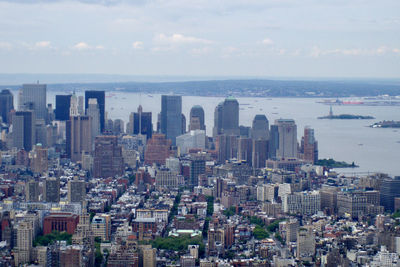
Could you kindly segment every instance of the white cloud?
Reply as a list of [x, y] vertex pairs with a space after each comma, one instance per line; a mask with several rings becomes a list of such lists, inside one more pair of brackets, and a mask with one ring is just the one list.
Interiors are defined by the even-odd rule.
[[136, 49], [143, 49], [143, 42], [139, 41], [135, 41], [132, 45], [133, 48]]
[[168, 36], [164, 34], [160, 34], [155, 37], [154, 40], [159, 43], [168, 44], [212, 44], [213, 42], [214, 41], [194, 37], [190, 36], [185, 36], [181, 34], [175, 33], [169, 36]]
[[4, 42], [0, 41], [0, 49], [8, 50], [12, 49], [12, 47], [11, 43], [7, 42]]
[[78, 42], [80, 43], [76, 43], [72, 48], [75, 50], [83, 51], [86, 50], [103, 50], [106, 48], [102, 45], [100, 45], [92, 46], [85, 42]]
[[80, 42], [76, 44], [73, 47], [73, 49], [80, 50], [87, 50], [91, 48], [87, 43], [83, 42]]
[[262, 39], [262, 44], [267, 45], [273, 45], [274, 43], [271, 39], [267, 38], [266, 37], [263, 41]]
[[50, 48], [51, 46], [51, 45], [50, 41], [39, 41], [41, 42], [36, 42], [34, 47], [37, 48]]

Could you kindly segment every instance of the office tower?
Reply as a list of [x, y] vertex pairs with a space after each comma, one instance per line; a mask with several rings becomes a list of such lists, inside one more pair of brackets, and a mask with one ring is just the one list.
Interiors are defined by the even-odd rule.
[[85, 115], [84, 112], [84, 98], [83, 96], [79, 96], [78, 99], [78, 114], [81, 115]]
[[196, 186], [198, 186], [198, 183], [199, 175], [204, 174], [205, 174], [206, 170], [206, 161], [204, 157], [195, 155], [191, 160], [190, 158], [190, 176], [189, 185], [193, 187]]
[[91, 126], [92, 142], [94, 142], [96, 136], [100, 135], [100, 112], [96, 98], [90, 98], [88, 102], [88, 107], [85, 114], [91, 118]]
[[181, 134], [187, 133], [186, 132], [186, 118], [184, 114], [181, 114], [181, 121], [182, 119], [181, 128]]
[[120, 119], [116, 119], [115, 121], [114, 119], [112, 131], [114, 135], [118, 135], [117, 136], [123, 133], [124, 133], [124, 122]]
[[[139, 133], [143, 135], [146, 135], [147, 139], [150, 139], [152, 135], [153, 130], [152, 121], [152, 113], [150, 112], [143, 112], [143, 108], [140, 104], [139, 106], [136, 113], [132, 113], [131, 112], [129, 125], [131, 134], [138, 135]], [[128, 128], [127, 131], [128, 133]]]
[[29, 110], [33, 110], [35, 115], [35, 119], [42, 119], [46, 120], [47, 113], [46, 104], [47, 106], [46, 99], [46, 95], [47, 87], [45, 84], [41, 84], [37, 83], [38, 84], [24, 84], [20, 90], [19, 99], [19, 110], [22, 111]]
[[238, 140], [238, 155], [237, 157], [239, 161], [244, 161], [249, 164], [252, 164], [252, 160], [253, 148], [252, 139], [244, 137], [240, 137]]
[[35, 173], [39, 173], [41, 174], [48, 171], [48, 149], [44, 148], [39, 144], [37, 145], [35, 145], [34, 149], [32, 152], [32, 157], [31, 161], [32, 169]]
[[239, 130], [239, 104], [237, 100], [232, 97], [228, 97], [230, 98], [226, 98], [224, 102], [219, 103], [215, 109], [214, 116], [214, 123], [213, 136], [215, 137], [220, 134], [233, 135], [239, 135], [240, 131]]
[[92, 98], [93, 98], [97, 99], [98, 107], [99, 105], [100, 115], [100, 131], [103, 132], [105, 128], [105, 91], [85, 91], [85, 107], [88, 108], [89, 99]]
[[91, 118], [88, 116], [71, 116], [69, 121], [67, 121], [66, 126], [66, 146], [67, 156], [74, 162], [81, 161], [83, 152], [92, 152], [92, 145], [91, 122]]
[[44, 181], [43, 190], [43, 201], [46, 202], [53, 202], [58, 203], [60, 200], [60, 182], [59, 178], [53, 177], [49, 177]]
[[203, 108], [199, 105], [196, 105], [191, 108], [190, 113], [189, 130], [206, 130], [205, 121], [205, 117]]
[[114, 177], [117, 175], [122, 175], [124, 171], [124, 164], [122, 154], [122, 147], [118, 145], [118, 140], [117, 136], [97, 136], [95, 140], [94, 165], [94, 177], [106, 178], [110, 177]]
[[176, 137], [182, 134], [182, 96], [162, 95], [161, 112], [161, 133], [165, 134], [166, 138], [172, 140], [172, 145], [176, 146]]
[[159, 165], [164, 165], [167, 158], [170, 156], [171, 140], [166, 139], [164, 134], [153, 134], [151, 139], [149, 139], [148, 144], [147, 142], [144, 158], [144, 163], [147, 165], [151, 165], [155, 163]]
[[269, 124], [268, 120], [265, 115], [259, 114], [255, 116], [252, 123], [251, 134], [251, 138], [255, 140], [268, 140], [269, 138]]
[[302, 139], [301, 151], [303, 154], [303, 159], [310, 162], [314, 163], [318, 161], [318, 143], [315, 139], [314, 133], [314, 129], [311, 128], [307, 126], [304, 130], [304, 135]]
[[237, 136], [229, 135], [219, 135], [218, 137], [217, 135], [216, 145], [218, 153], [218, 162], [221, 163], [225, 163], [226, 160], [229, 160], [237, 157], [238, 145], [238, 138]]
[[297, 233], [297, 259], [301, 260], [305, 260], [312, 261], [313, 258], [315, 253], [315, 233], [313, 232], [313, 228], [310, 226], [303, 226], [301, 227], [300, 227]]
[[35, 129], [35, 114], [31, 111], [17, 111], [13, 116], [12, 122], [13, 128], [12, 134], [13, 138], [13, 146], [19, 149], [26, 149], [24, 150], [29, 151], [32, 149], [36, 139], [35, 134], [36, 134]]
[[186, 154], [190, 151], [188, 150], [195, 148], [203, 150], [205, 149], [205, 145], [206, 135], [204, 130], [191, 130], [191, 131], [185, 134], [181, 135], [176, 138], [176, 145], [179, 149], [181, 154]]
[[21, 265], [30, 263], [32, 256], [34, 233], [33, 225], [31, 221], [26, 220], [19, 222], [16, 228], [16, 248], [14, 251], [14, 256], [15, 266], [19, 266]]
[[40, 191], [39, 190], [39, 182], [34, 180], [31, 180], [27, 182], [25, 186], [25, 198], [26, 202], [38, 202], [39, 200]]
[[55, 119], [61, 121], [65, 121], [69, 120], [69, 116], [71, 97], [73, 95], [56, 95], [56, 104], [55, 115]]
[[223, 102], [221, 102], [215, 107], [214, 114], [214, 119], [213, 136], [215, 138], [217, 138], [218, 135], [222, 134], [222, 122], [223, 106]]
[[86, 185], [84, 180], [79, 180], [77, 176], [76, 175], [73, 179], [73, 180], [68, 181], [68, 202], [71, 203], [81, 203], [85, 200], [86, 194]]
[[53, 106], [50, 102], [48, 105], [47, 103], [47, 116], [45, 121], [47, 124], [51, 124], [55, 119], [55, 112], [53, 108]]
[[278, 127], [279, 139], [279, 145], [276, 151], [276, 158], [280, 159], [293, 158], [297, 158], [297, 127], [294, 120], [290, 119], [279, 119], [275, 121], [275, 125]]
[[238, 101], [234, 98], [232, 97], [228, 97], [223, 103], [222, 124], [222, 131], [224, 134], [231, 135], [239, 135], [239, 105]]
[[253, 142], [253, 146], [252, 153], [253, 151], [252, 158], [252, 164], [253, 168], [264, 168], [266, 165], [266, 161], [268, 157], [268, 140], [262, 139], [254, 139]]
[[279, 147], [279, 133], [278, 126], [276, 125], [271, 125], [270, 131], [269, 146], [269, 158], [272, 159], [276, 159], [276, 154], [277, 150]]
[[35, 144], [40, 144], [44, 147], [47, 147], [47, 128], [45, 120], [41, 119], [37, 119], [35, 122]]
[[0, 93], [0, 116], [3, 122], [6, 123], [10, 123], [10, 119], [9, 115], [10, 111], [14, 109], [13, 100], [13, 94], [9, 91], [11, 90], [3, 89]]
[[394, 207], [395, 199], [396, 197], [400, 197], [400, 176], [397, 176], [393, 179], [388, 178], [383, 180], [380, 189], [380, 204], [384, 207], [385, 211], [395, 212]]

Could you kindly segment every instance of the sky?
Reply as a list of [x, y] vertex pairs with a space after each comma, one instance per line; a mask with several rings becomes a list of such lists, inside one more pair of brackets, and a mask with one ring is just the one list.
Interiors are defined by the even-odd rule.
[[0, 0], [0, 73], [95, 73], [133, 75], [247, 76], [264, 77], [313, 77], [400, 78], [400, 0], [201, 0], [83, 0], [79, 1], [45, 0]]

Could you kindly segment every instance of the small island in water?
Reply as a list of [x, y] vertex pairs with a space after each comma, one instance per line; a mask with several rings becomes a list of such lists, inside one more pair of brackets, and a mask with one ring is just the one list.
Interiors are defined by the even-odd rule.
[[330, 168], [353, 168], [360, 167], [357, 165], [353, 162], [350, 164], [343, 161], [336, 161], [333, 159], [320, 159], [314, 164], [316, 165], [325, 167]]
[[370, 116], [354, 115], [350, 114], [346, 114], [334, 115], [332, 110], [332, 106], [331, 105], [329, 115], [320, 117], [317, 118], [320, 119], [342, 119], [346, 120], [351, 119], [361, 119], [366, 120], [371, 119], [375, 119], [374, 117]]
[[400, 121], [383, 121], [375, 123], [371, 125], [370, 126], [370, 127], [375, 128], [400, 128]]

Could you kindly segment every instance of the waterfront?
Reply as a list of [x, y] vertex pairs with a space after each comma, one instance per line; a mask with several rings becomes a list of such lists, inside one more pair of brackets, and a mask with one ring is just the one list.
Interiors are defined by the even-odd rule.
[[[251, 126], [252, 120], [256, 114], [265, 114], [269, 120], [270, 126], [277, 118], [290, 118], [295, 119], [298, 129], [298, 138], [299, 142], [303, 132], [304, 126], [308, 125], [315, 129], [315, 134], [319, 144], [319, 158], [333, 158], [338, 161], [355, 162], [360, 168], [340, 170], [346, 173], [361, 172], [384, 172], [393, 176], [400, 175], [400, 130], [385, 128], [376, 129], [368, 127], [372, 123], [383, 120], [400, 120], [400, 107], [396, 106], [333, 106], [333, 114], [356, 114], [376, 117], [371, 120], [318, 120], [317, 117], [327, 115], [329, 111], [329, 106], [318, 103], [321, 99], [309, 98], [238, 98], [240, 106], [240, 125]], [[115, 91], [106, 93], [106, 108], [109, 118], [114, 119], [121, 118], [125, 123], [128, 121], [130, 112], [136, 111], [139, 104], [143, 105], [143, 111], [152, 111], [154, 128], [156, 125], [157, 115], [160, 111], [161, 95], [154, 95], [130, 93]], [[214, 122], [214, 108], [224, 98], [212, 97], [183, 96], [182, 103], [182, 109], [188, 123], [190, 108], [194, 105], [202, 105], [205, 111], [205, 121], [208, 135], [211, 135]], [[55, 95], [64, 93], [49, 91], [47, 101], [54, 104]]]

